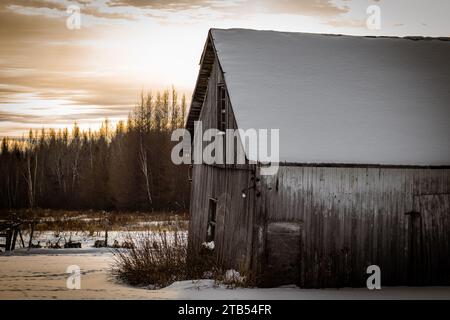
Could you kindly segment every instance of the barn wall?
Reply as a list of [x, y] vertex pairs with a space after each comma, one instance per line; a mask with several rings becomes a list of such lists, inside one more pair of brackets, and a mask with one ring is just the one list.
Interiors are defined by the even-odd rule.
[[[397, 284], [411, 284], [411, 278], [420, 277], [419, 284], [450, 284], [450, 209], [449, 205], [450, 181], [450, 169], [376, 168], [283, 166], [275, 176], [262, 176], [260, 186], [262, 194], [256, 201], [259, 225], [254, 228], [264, 230], [259, 242], [255, 246], [254, 254], [262, 271], [266, 270], [274, 258], [270, 251], [270, 242], [278, 242], [281, 249], [292, 240], [282, 232], [272, 236], [267, 228], [279, 222], [289, 222], [294, 226], [299, 225], [298, 234], [300, 242], [297, 264], [298, 279], [284, 278], [282, 274], [290, 274], [283, 269], [278, 273], [279, 277], [268, 285], [296, 282], [304, 287], [365, 286], [367, 265], [380, 265], [383, 285]], [[298, 252], [285, 250], [284, 258], [275, 254], [277, 260], [292, 261]], [[414, 215], [405, 214], [412, 211], [421, 211], [422, 218], [414, 223]], [[434, 195], [426, 201], [423, 195]], [[415, 241], [423, 244], [413, 247]]]
[[[236, 169], [232, 166], [210, 165], [193, 165], [192, 178], [189, 236], [189, 246], [192, 254], [198, 253], [202, 243], [206, 241], [210, 198], [217, 198], [217, 222], [215, 240], [215, 252], [219, 263], [228, 268], [249, 268], [251, 258], [252, 216], [254, 197], [251, 195], [245, 198], [242, 197], [242, 190], [249, 185], [252, 173], [251, 168], [246, 166]], [[203, 130], [217, 127], [216, 89], [218, 83], [223, 82], [223, 75], [216, 59], [213, 65], [203, 106], [199, 119], [202, 123]], [[236, 123], [230, 103], [228, 103], [227, 118], [227, 128], [236, 128]]]

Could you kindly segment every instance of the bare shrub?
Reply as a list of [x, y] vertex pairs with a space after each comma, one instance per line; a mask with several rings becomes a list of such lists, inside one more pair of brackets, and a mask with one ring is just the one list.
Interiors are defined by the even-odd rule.
[[217, 263], [214, 250], [204, 246], [195, 254], [188, 255], [187, 233], [178, 231], [172, 232], [163, 229], [156, 232], [147, 232], [135, 238], [130, 237], [125, 241], [132, 244], [129, 249], [119, 248], [112, 249], [115, 255], [112, 274], [118, 279], [131, 285], [144, 286], [154, 289], [165, 287], [176, 281], [195, 279], [213, 279], [218, 285], [222, 284], [229, 288], [254, 286], [254, 277], [243, 268], [239, 267], [239, 272], [222, 268]]
[[130, 236], [126, 242], [134, 244], [127, 249], [114, 249], [114, 265], [112, 272], [115, 277], [129, 284], [134, 285], [148, 286], [152, 288], [159, 288], [167, 286], [173, 282], [187, 279], [188, 273], [188, 269], [186, 264], [187, 250], [187, 237], [185, 232], [170, 232], [162, 230], [155, 232], [149, 232], [137, 237], [133, 239]]

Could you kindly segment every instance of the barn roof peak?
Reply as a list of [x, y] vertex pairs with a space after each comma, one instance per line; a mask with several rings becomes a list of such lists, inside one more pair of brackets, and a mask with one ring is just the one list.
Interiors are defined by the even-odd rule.
[[242, 129], [280, 129], [280, 161], [314, 163], [371, 163], [395, 165], [450, 165], [449, 123], [450, 119], [450, 38], [404, 37], [369, 37], [252, 30], [246, 29], [210, 29], [202, 56], [200, 70], [186, 126], [192, 130], [194, 121], [198, 119], [205, 96], [210, 72], [216, 56], [223, 71], [228, 91], [238, 127]]

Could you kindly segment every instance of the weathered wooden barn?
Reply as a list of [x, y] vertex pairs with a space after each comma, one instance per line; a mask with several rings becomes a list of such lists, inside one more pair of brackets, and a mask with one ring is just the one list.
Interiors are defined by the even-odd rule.
[[260, 285], [277, 285], [295, 283], [302, 287], [317, 287], [366, 286], [366, 267], [377, 264], [381, 269], [382, 285], [450, 285], [450, 42], [445, 38], [409, 38], [341, 36], [235, 29], [225, 30], [213, 29], [209, 32], [201, 59], [199, 73], [186, 126], [194, 135], [194, 121], [201, 121], [204, 129], [213, 128], [225, 129], [280, 128], [280, 167], [276, 175], [261, 176], [261, 164], [234, 165], [206, 164], [193, 165], [189, 237], [191, 254], [198, 253], [204, 242], [213, 240], [215, 244], [214, 254], [224, 267], [248, 271], [257, 276]]

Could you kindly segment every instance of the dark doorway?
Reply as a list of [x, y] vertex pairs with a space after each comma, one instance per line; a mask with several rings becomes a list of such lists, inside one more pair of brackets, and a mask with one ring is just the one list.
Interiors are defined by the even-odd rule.
[[209, 209], [208, 218], [207, 233], [206, 242], [210, 242], [215, 240], [216, 226], [217, 206], [217, 199], [213, 198], [212, 197], [209, 201]]
[[301, 231], [301, 224], [296, 222], [271, 222], [267, 224], [266, 239], [266, 261], [263, 284], [269, 286], [276, 286], [290, 284], [298, 284], [299, 280], [300, 266]]

